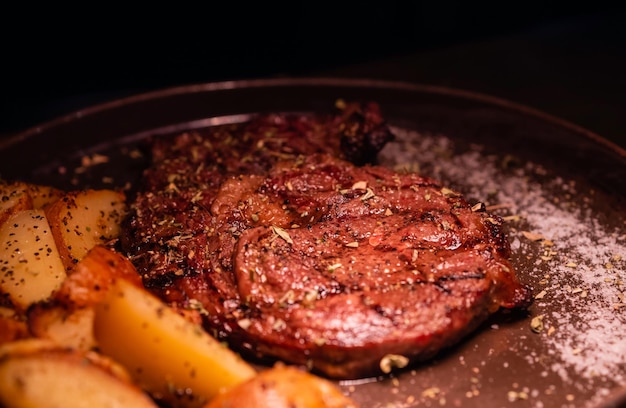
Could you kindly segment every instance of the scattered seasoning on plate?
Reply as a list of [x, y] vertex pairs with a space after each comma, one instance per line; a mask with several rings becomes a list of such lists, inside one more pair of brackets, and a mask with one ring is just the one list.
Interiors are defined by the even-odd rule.
[[[542, 406], [541, 394], [554, 395], [566, 385], [592, 396], [589, 402], [599, 401], [615, 387], [626, 382], [626, 300], [626, 245], [626, 219], [615, 227], [609, 226], [593, 208], [597, 193], [582, 184], [551, 173], [549, 169], [536, 163], [518, 161], [517, 165], [502, 171], [501, 158], [486, 153], [483, 147], [474, 144], [464, 151], [456, 152], [453, 140], [443, 135], [424, 134], [395, 127], [397, 139], [381, 152], [380, 163], [397, 169], [420, 168], [423, 174], [436, 179], [500, 214], [506, 224], [514, 258], [531, 260], [530, 267], [517, 271], [521, 278], [533, 286], [536, 294], [533, 308], [534, 329], [544, 345], [550, 362], [546, 367], [543, 359], [529, 351], [527, 362], [543, 376], [551, 372], [563, 381], [562, 385], [547, 384], [545, 390], [513, 391], [508, 395], [509, 401], [526, 399], [533, 400], [533, 406]], [[574, 400], [574, 394], [562, 393], [564, 406]]]

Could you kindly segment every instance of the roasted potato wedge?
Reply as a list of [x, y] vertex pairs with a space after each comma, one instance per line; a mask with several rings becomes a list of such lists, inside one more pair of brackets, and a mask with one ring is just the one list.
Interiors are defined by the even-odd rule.
[[63, 195], [63, 191], [53, 187], [21, 182], [14, 182], [0, 181], [0, 225], [13, 215], [20, 211], [34, 209], [41, 209], [52, 203], [58, 199]]
[[139, 286], [143, 286], [141, 279], [132, 263], [124, 256], [104, 246], [96, 245], [77, 263], [74, 270], [63, 282], [60, 288], [54, 295], [54, 299], [69, 307], [79, 308], [92, 306], [100, 302], [106, 295], [108, 289], [116, 278], [123, 278]]
[[50, 186], [29, 183], [25, 186], [27, 186], [28, 192], [31, 197], [34, 209], [44, 209], [52, 204], [62, 197], [65, 193], [64, 191]]
[[87, 253], [90, 249], [97, 245], [106, 243], [118, 237], [120, 230], [120, 224], [127, 211], [127, 207], [124, 194], [113, 190], [103, 189], [101, 190], [89, 190], [68, 192], [55, 202], [46, 208], [46, 215], [50, 223], [52, 232], [64, 264], [68, 270], [72, 270], [75, 266]]
[[24, 310], [32, 304], [49, 298], [52, 293], [59, 288], [66, 276], [66, 271], [54, 239], [52, 235], [50, 226], [43, 210], [39, 209], [20, 211], [0, 226], [0, 290], [16, 308]]
[[7, 358], [15, 356], [28, 355], [35, 353], [51, 350], [57, 350], [61, 348], [59, 345], [48, 339], [29, 338], [11, 342], [10, 342], [0, 346], [0, 362], [5, 360]]
[[93, 332], [94, 310], [92, 307], [74, 308], [67, 308], [60, 305], [40, 303], [35, 305], [28, 310], [28, 328], [30, 333], [34, 336], [38, 338], [51, 340], [62, 346], [77, 350], [87, 351], [95, 348], [96, 344]]
[[220, 392], [253, 377], [257, 372], [236, 354], [205, 332], [201, 327], [190, 322], [147, 291], [123, 279], [117, 279], [102, 302], [95, 306], [94, 334], [100, 350], [127, 368], [139, 386], [147, 390], [156, 398], [177, 406], [198, 407], [205, 404]]
[[81, 350], [93, 349], [96, 345], [93, 331], [94, 311], [93, 306], [104, 299], [109, 288], [117, 277], [124, 278], [138, 286], [142, 286], [141, 279], [131, 262], [125, 257], [104, 246], [97, 245], [88, 252], [54, 294], [49, 302], [41, 302], [32, 306], [28, 311], [28, 325], [31, 333], [36, 337], [50, 339], [61, 345]]
[[0, 185], [0, 225], [4, 224], [10, 217], [21, 211], [29, 210], [34, 208], [32, 197], [28, 194], [28, 189], [25, 183], [10, 183], [2, 182]]
[[105, 407], [137, 407], [156, 408], [156, 404], [141, 390], [127, 379], [127, 373], [115, 363], [93, 353], [83, 353], [57, 347], [46, 342], [27, 341], [11, 343], [0, 350], [0, 406], [8, 408]]
[[6, 307], [0, 307], [0, 345], [17, 340], [30, 337], [30, 331], [29, 333], [27, 322], [22, 319], [14, 310]]
[[207, 408], [225, 408], [236, 407], [259, 408], [356, 408], [357, 404], [347, 396], [333, 383], [325, 379], [318, 377], [299, 368], [278, 363], [272, 368], [261, 372], [255, 377], [244, 382], [219, 395], [204, 407]]
[[93, 306], [103, 300], [109, 288], [116, 278], [124, 278], [138, 286], [142, 286], [141, 280], [133, 265], [127, 258], [116, 252], [103, 246], [97, 245], [88, 252], [54, 294], [49, 302], [41, 302], [30, 307], [27, 315], [30, 332], [36, 337], [50, 339], [61, 345], [80, 350], [88, 350], [94, 348], [96, 344], [93, 333], [94, 311]]

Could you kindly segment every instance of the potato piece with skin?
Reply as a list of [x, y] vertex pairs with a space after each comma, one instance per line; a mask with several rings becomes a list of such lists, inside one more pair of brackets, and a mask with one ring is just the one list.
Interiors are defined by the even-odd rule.
[[46, 217], [43, 210], [28, 210], [17, 213], [0, 227], [0, 291], [7, 296], [13, 305], [20, 310], [24, 310], [32, 304], [49, 298], [52, 293], [60, 287], [66, 276], [66, 272]]
[[12, 408], [34, 407], [43, 408], [63, 407], [67, 408], [78, 407], [134, 407], [157, 408], [156, 403], [135, 385], [128, 381], [125, 371], [114, 363], [94, 353], [83, 353], [56, 347], [43, 343], [30, 342], [23, 345], [13, 343], [4, 349], [0, 348], [0, 402], [1, 407]]
[[106, 296], [106, 292], [116, 278], [123, 278], [142, 288], [143, 286], [141, 279], [133, 264], [124, 256], [104, 246], [98, 245], [89, 250], [82, 260], [77, 263], [75, 268], [63, 282], [60, 288], [54, 295], [54, 299], [68, 307], [75, 308], [88, 307], [97, 304]]
[[124, 365], [137, 383], [158, 399], [175, 406], [200, 407], [220, 392], [253, 377], [257, 372], [236, 354], [204, 331], [201, 327], [190, 322], [147, 291], [136, 286], [123, 279], [118, 279], [108, 292], [107, 297], [95, 307], [94, 334], [100, 350], [105, 354]]
[[98, 245], [89, 251], [72, 272], [63, 282], [60, 288], [54, 293], [51, 302], [42, 302], [32, 306], [28, 311], [28, 325], [31, 333], [36, 337], [50, 339], [59, 344], [81, 350], [87, 350], [95, 347], [96, 343], [93, 333], [94, 310], [93, 306], [103, 300], [109, 288], [116, 278], [125, 278], [139, 287], [143, 287], [140, 277], [131, 262], [124, 256], [108, 248]]
[[27, 183], [28, 193], [32, 199], [33, 208], [38, 209], [43, 209], [57, 201], [58, 199], [62, 198], [65, 193], [63, 190], [50, 186]]
[[278, 363], [273, 367], [260, 373], [253, 378], [219, 395], [203, 408], [226, 408], [237, 407], [260, 408], [357, 408], [357, 404], [347, 396], [333, 383], [328, 380], [318, 377], [299, 368]]
[[49, 186], [20, 182], [14, 182], [0, 181], [0, 225], [13, 215], [20, 211], [35, 209], [41, 209], [49, 205], [59, 199], [64, 194], [62, 190]]
[[93, 246], [104, 244], [118, 237], [121, 227], [121, 222], [127, 211], [125, 195], [117, 191], [105, 189], [101, 190], [89, 190], [68, 192], [61, 198], [45, 209], [62, 260], [67, 269], [71, 271]]
[[93, 333], [94, 309], [90, 307], [69, 309], [58, 305], [41, 303], [31, 307], [28, 312], [28, 328], [30, 333], [37, 338], [48, 339], [62, 346], [77, 350], [87, 351], [96, 348], [96, 343]]
[[10, 183], [2, 182], [0, 185], [0, 225], [4, 224], [9, 218], [21, 211], [29, 210], [34, 208], [33, 201], [28, 191], [28, 186], [24, 183]]
[[12, 309], [4, 307], [0, 307], [0, 345], [20, 339], [29, 338], [30, 334], [27, 323]]

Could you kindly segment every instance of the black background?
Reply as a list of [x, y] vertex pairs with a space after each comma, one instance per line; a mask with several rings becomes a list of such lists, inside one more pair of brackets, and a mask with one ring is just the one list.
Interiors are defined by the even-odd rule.
[[582, 2], [551, 1], [473, 2], [444, 0], [408, 2], [318, 2], [275, 4], [234, 2], [186, 6], [180, 3], [140, 7], [107, 3], [88, 3], [63, 9], [58, 5], [38, 6], [28, 4], [6, 9], [1, 18], [2, 53], [0, 134], [8, 135], [88, 105], [143, 91], [200, 82], [284, 76], [335, 76], [376, 77], [455, 87], [486, 93], [533, 107], [582, 125], [626, 147], [626, 8], [606, 1]]

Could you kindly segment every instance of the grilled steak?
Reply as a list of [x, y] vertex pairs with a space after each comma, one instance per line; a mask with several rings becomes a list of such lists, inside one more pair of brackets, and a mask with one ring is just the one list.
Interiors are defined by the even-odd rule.
[[530, 290], [519, 283], [508, 259], [510, 251], [499, 217], [475, 210], [459, 195], [433, 180], [367, 163], [391, 136], [375, 104], [346, 106], [339, 115], [321, 118], [291, 115], [268, 115], [244, 124], [211, 129], [204, 134], [188, 134], [155, 143], [152, 167], [145, 172], [145, 183], [132, 204], [132, 214], [124, 227], [123, 247], [141, 272], [145, 285], [167, 301], [183, 307], [201, 307], [207, 329], [247, 356], [275, 358], [308, 366], [318, 372], [334, 378], [356, 378], [378, 374], [403, 356], [402, 362], [424, 360], [460, 340], [499, 308], [522, 308], [531, 302]]

